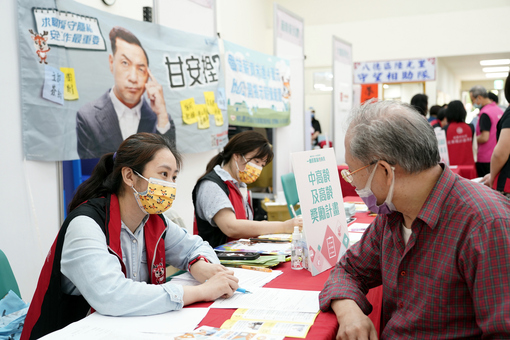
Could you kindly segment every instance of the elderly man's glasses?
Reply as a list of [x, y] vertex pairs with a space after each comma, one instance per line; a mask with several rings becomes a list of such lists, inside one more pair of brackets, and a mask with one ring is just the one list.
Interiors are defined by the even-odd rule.
[[351, 183], [353, 182], [353, 178], [352, 175], [378, 162], [379, 161], [372, 161], [372, 162], [352, 172], [351, 172], [347, 169], [343, 169], [341, 172], [341, 174], [343, 178], [347, 183]]

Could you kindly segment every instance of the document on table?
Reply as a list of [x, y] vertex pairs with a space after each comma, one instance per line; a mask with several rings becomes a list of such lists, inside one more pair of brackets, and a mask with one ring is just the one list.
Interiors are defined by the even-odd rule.
[[283, 340], [284, 336], [264, 334], [264, 336], [257, 336], [257, 334], [252, 331], [250, 332], [234, 331], [226, 329], [223, 329], [206, 326], [202, 326], [194, 331], [195, 332], [185, 334], [175, 340], [191, 339], [204, 340], [223, 340], [227, 339], [246, 340], [254, 340], [258, 339], [271, 340]]
[[272, 321], [239, 320], [227, 320], [220, 328], [241, 332], [255, 332], [259, 334], [267, 334], [284, 336], [288, 337], [305, 338], [312, 324], [293, 323]]
[[319, 291], [308, 291], [287, 289], [267, 288], [259, 288], [251, 290], [252, 294], [235, 294], [231, 297], [227, 299], [221, 298], [216, 300], [210, 307], [213, 308], [234, 308], [259, 309], [263, 306], [264, 309], [275, 310], [283, 310], [297, 312], [310, 312], [315, 313], [319, 311], [319, 303], [318, 299]]
[[129, 340], [134, 339], [147, 338], [149, 332], [151, 339], [156, 338], [158, 335], [165, 336], [167, 340], [169, 335], [193, 331], [206, 315], [209, 309], [207, 308], [186, 308], [186, 309], [148, 316], [119, 317], [105, 316], [96, 312], [81, 320], [48, 335], [43, 338], [45, 340], [63, 340], [71, 339], [75, 340], [96, 339], [107, 339], [111, 340], [120, 339], [124, 339]]
[[[263, 286], [277, 277], [284, 272], [278, 270], [274, 270], [271, 272], [267, 272], [237, 268], [229, 268], [229, 270], [233, 270], [235, 275], [239, 280], [239, 286], [243, 288], [259, 288]], [[185, 273], [174, 277], [173, 276], [170, 282], [182, 285], [196, 285], [201, 284], [188, 272]]]
[[351, 232], [356, 232], [363, 233], [367, 229], [370, 224], [366, 223], [354, 223], [349, 226], [348, 227], [348, 231]]

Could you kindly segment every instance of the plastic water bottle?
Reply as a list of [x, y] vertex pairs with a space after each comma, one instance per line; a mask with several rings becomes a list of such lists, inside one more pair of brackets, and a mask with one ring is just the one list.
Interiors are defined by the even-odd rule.
[[294, 226], [294, 231], [292, 235], [291, 252], [291, 269], [295, 270], [299, 270], [303, 269], [303, 251], [301, 238], [301, 234], [298, 226]]
[[302, 265], [304, 269], [308, 269], [308, 248], [304, 233], [303, 235], [303, 232], [300, 232], [301, 241], [302, 255], [303, 253], [302, 258], [303, 258]]

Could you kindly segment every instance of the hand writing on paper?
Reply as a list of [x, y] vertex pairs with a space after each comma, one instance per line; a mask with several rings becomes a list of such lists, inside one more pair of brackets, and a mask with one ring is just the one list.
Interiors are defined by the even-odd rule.
[[220, 297], [227, 298], [231, 297], [239, 287], [238, 283], [239, 279], [234, 276], [234, 271], [225, 271], [216, 274], [206, 281], [206, 282], [200, 286], [203, 287], [204, 293], [205, 294], [204, 301], [211, 301], [215, 300]]
[[196, 261], [190, 268], [190, 273], [198, 282], [203, 283], [209, 279], [217, 273], [229, 271], [227, 268], [220, 264], [214, 264], [203, 261]]
[[331, 307], [335, 312], [339, 324], [339, 328], [336, 339], [339, 340], [349, 340], [353, 339], [364, 340], [377, 340], [378, 338], [377, 333], [373, 324], [369, 317], [364, 314], [357, 304], [354, 300], [345, 299], [343, 300], [336, 300], [331, 303]]
[[[204, 283], [198, 286], [183, 286], [183, 302], [184, 306], [200, 301], [213, 301], [221, 297], [227, 298], [232, 296], [239, 287], [238, 283], [239, 279], [234, 276], [234, 271], [225, 270], [217, 273], [210, 278]], [[202, 260], [197, 262], [203, 262]]]
[[169, 122], [168, 114], [166, 108], [166, 104], [164, 98], [163, 88], [157, 81], [149, 69], [147, 69], [149, 75], [149, 79], [145, 85], [151, 109], [156, 113], [158, 122], [157, 126], [161, 128], [165, 127]]

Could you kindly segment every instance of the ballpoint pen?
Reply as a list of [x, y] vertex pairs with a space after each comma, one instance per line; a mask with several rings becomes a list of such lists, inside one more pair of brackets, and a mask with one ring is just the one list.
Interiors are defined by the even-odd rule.
[[243, 288], [239, 288], [237, 289], [236, 290], [236, 291], [244, 294], [251, 294], [251, 292]]

